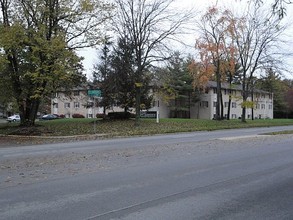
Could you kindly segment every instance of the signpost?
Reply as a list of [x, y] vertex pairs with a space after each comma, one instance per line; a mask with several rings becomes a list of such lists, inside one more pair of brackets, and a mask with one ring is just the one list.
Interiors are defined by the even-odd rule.
[[96, 103], [96, 98], [99, 97], [97, 98], [101, 97], [102, 93], [101, 90], [97, 89], [95, 90], [88, 90], [88, 96], [93, 97], [94, 101], [93, 110], [94, 126], [94, 134], [96, 134], [96, 118], [95, 114], [97, 113], [95, 113]]

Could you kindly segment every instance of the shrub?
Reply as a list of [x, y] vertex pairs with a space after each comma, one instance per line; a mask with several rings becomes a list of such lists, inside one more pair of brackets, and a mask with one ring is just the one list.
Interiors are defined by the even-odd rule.
[[110, 112], [109, 114], [108, 112], [108, 117], [111, 119], [129, 119], [131, 117], [131, 113], [127, 112]]
[[72, 115], [72, 118], [86, 118], [81, 114], [76, 113]]
[[96, 118], [105, 118], [105, 114], [101, 113], [97, 113], [96, 116]]

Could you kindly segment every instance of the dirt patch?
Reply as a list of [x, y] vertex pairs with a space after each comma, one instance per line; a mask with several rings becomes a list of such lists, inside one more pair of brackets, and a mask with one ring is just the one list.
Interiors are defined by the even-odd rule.
[[80, 141], [93, 140], [102, 139], [107, 138], [107, 134], [98, 134], [96, 135], [86, 135], [66, 136], [59, 136], [61, 137], [55, 136], [45, 136], [15, 135], [0, 135], [0, 148], [9, 147], [25, 146], [32, 145], [52, 144], [59, 143], [63, 143]]

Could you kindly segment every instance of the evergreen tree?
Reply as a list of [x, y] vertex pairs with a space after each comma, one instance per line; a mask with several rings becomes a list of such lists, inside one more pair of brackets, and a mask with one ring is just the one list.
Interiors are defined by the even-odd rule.
[[166, 102], [167, 101], [170, 107], [171, 111], [171, 117], [178, 118], [190, 118], [190, 109], [197, 100], [198, 102], [196, 93], [193, 88], [192, 83], [193, 79], [191, 75], [190, 75], [188, 71], [188, 67], [190, 62], [188, 59], [184, 60], [181, 56], [179, 52], [175, 52], [170, 59], [167, 67], [161, 70], [161, 74], [160, 79], [162, 82], [161, 94]]
[[136, 89], [135, 91], [134, 60], [134, 51], [133, 44], [126, 39], [128, 38], [119, 38], [117, 45], [114, 49], [111, 62], [111, 66], [113, 70], [110, 77], [112, 86], [112, 94], [114, 94], [114, 98], [117, 106], [119, 106], [124, 109], [126, 113], [130, 108], [134, 107], [135, 101], [135, 95]]
[[257, 82], [256, 87], [268, 92], [273, 93], [273, 97], [274, 103], [273, 107], [274, 113], [274, 117], [279, 118], [279, 117], [283, 117], [287, 114], [288, 108], [287, 104], [285, 100], [285, 96], [287, 89], [287, 87], [283, 81], [282, 81], [280, 75], [275, 72], [271, 69], [267, 70], [266, 75], [264, 76], [259, 80]]
[[100, 57], [99, 58], [100, 62], [94, 65], [93, 77], [94, 79], [93, 81], [94, 85], [100, 89], [102, 93], [102, 98], [99, 104], [103, 107], [104, 115], [105, 117], [106, 111], [106, 110], [110, 108], [114, 103], [113, 84], [112, 76], [113, 76], [112, 72], [111, 61], [112, 57], [111, 52], [112, 42], [108, 39], [110, 38], [106, 37], [105, 40], [104, 44], [102, 48]]

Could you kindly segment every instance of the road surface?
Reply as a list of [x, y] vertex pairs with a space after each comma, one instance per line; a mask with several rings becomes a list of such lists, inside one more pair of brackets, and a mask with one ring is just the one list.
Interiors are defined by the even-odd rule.
[[0, 219], [6, 220], [11, 219], [108, 219], [147, 220], [166, 219], [170, 220], [185, 219], [293, 219], [293, 135], [266, 136], [259, 133], [283, 130], [292, 130], [293, 126], [288, 127], [242, 129], [205, 132], [187, 133], [95, 141], [20, 147], [13, 147], [0, 149], [0, 162], [1, 166], [0, 181]]

